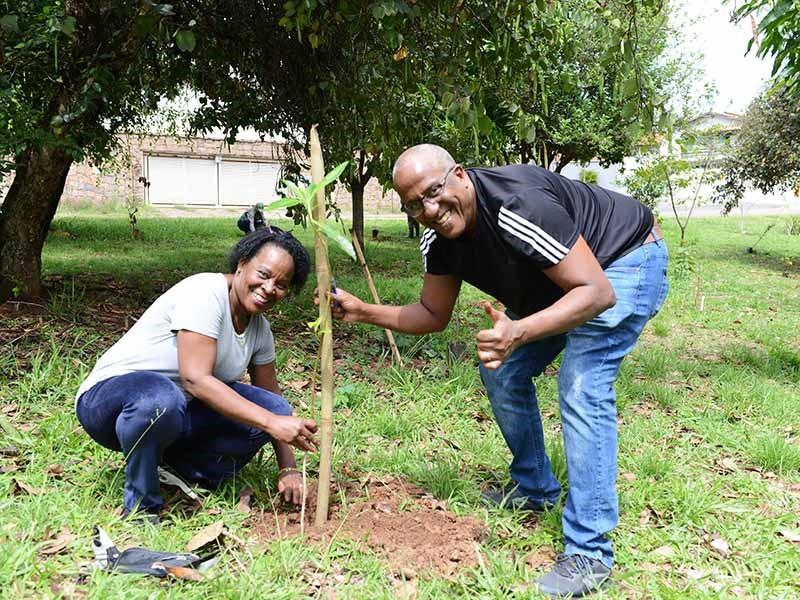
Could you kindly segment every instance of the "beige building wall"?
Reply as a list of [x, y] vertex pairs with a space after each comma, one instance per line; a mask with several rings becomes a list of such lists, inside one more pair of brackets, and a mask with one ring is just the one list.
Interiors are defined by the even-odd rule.
[[[132, 197], [141, 202], [146, 200], [146, 194], [143, 167], [146, 155], [154, 155], [213, 159], [217, 157], [279, 162], [283, 149], [281, 145], [272, 141], [256, 142], [242, 141], [229, 146], [219, 139], [197, 138], [177, 138], [170, 136], [122, 136], [120, 140], [121, 150], [115, 158], [98, 167], [87, 161], [73, 165], [67, 179], [61, 201], [61, 206], [101, 205], [105, 203], [123, 203]], [[374, 178], [369, 183], [365, 192], [365, 215], [399, 214], [399, 199], [392, 190], [384, 191]], [[343, 213], [348, 214], [352, 212], [352, 202], [350, 194], [343, 186], [338, 186], [333, 195]], [[11, 180], [9, 176], [0, 189], [0, 195], [4, 193]]]

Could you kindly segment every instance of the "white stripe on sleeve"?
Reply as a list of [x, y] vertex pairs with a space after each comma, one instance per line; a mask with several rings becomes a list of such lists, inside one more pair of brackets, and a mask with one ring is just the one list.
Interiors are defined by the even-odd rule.
[[434, 230], [428, 229], [422, 237], [420, 244], [420, 249], [424, 257], [427, 253], [431, 245], [436, 238], [436, 234]]
[[542, 229], [501, 206], [498, 222], [499, 226], [521, 240], [528, 244], [553, 264], [558, 264], [570, 250]]

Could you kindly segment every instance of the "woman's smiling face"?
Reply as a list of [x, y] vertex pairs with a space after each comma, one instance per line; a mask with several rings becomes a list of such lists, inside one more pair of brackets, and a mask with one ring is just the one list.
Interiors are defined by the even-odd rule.
[[294, 274], [294, 261], [289, 253], [278, 245], [268, 243], [259, 250], [249, 261], [240, 263], [234, 275], [232, 285], [238, 304], [246, 314], [260, 314], [270, 309], [279, 301], [288, 295]]

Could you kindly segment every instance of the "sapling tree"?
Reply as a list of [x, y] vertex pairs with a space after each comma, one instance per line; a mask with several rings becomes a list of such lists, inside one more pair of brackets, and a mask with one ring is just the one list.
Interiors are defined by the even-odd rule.
[[309, 324], [317, 333], [320, 338], [320, 366], [322, 394], [320, 416], [321, 434], [319, 478], [315, 523], [320, 526], [327, 520], [329, 500], [329, 483], [331, 478], [333, 413], [333, 367], [331, 310], [328, 295], [331, 288], [331, 278], [327, 244], [328, 239], [333, 240], [352, 258], [356, 258], [352, 245], [337, 229], [326, 222], [325, 188], [337, 180], [348, 165], [346, 161], [325, 175], [321, 149], [315, 125], [310, 133], [312, 184], [303, 188], [286, 181], [288, 196], [269, 205], [268, 210], [302, 206], [306, 210], [307, 220], [314, 233], [319, 315], [317, 320]]

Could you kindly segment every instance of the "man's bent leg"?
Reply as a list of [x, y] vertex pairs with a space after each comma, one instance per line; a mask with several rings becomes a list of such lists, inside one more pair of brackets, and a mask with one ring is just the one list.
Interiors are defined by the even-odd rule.
[[607, 534], [616, 526], [618, 519], [618, 506], [616, 490], [617, 432], [614, 384], [623, 359], [631, 351], [646, 323], [660, 307], [666, 294], [666, 251], [663, 245], [656, 243], [645, 245], [605, 269], [617, 295], [617, 305], [569, 333], [559, 375], [559, 397], [568, 470], [569, 490], [563, 516], [565, 554], [580, 554], [601, 560], [608, 567], [612, 566], [613, 552]]
[[533, 380], [563, 349], [565, 336], [560, 335], [530, 343], [520, 347], [495, 370], [487, 369], [481, 364], [480, 374], [487, 391], [497, 423], [513, 456], [510, 468], [511, 479], [519, 486], [519, 491], [530, 498], [535, 505], [542, 506], [556, 503], [560, 494], [560, 485], [554, 476], [545, 449], [543, 429]]

